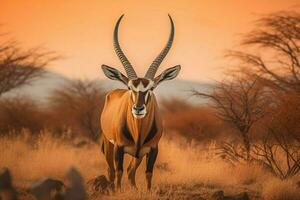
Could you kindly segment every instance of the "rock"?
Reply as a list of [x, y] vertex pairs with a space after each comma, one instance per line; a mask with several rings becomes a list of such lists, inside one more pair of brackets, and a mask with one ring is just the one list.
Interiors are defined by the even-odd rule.
[[86, 198], [86, 194], [83, 182], [83, 179], [79, 172], [74, 168], [72, 168], [68, 171], [67, 175], [67, 179], [69, 180], [70, 185], [66, 188], [65, 199], [66, 200], [85, 200]]
[[247, 192], [242, 192], [242, 193], [232, 196], [228, 196], [228, 197], [224, 199], [226, 200], [249, 200], [249, 196]]
[[0, 170], [0, 199], [3, 200], [16, 200], [17, 198], [17, 194], [12, 184], [12, 180], [11, 175], [8, 169], [6, 168], [4, 168]]
[[221, 191], [217, 191], [212, 194], [211, 199], [212, 200], [249, 200], [249, 197], [247, 192], [244, 192], [236, 195], [226, 196], [224, 195], [224, 191], [220, 190]]
[[80, 174], [75, 168], [71, 168], [68, 172], [66, 176], [67, 179], [69, 184], [65, 187], [64, 183], [58, 180], [51, 179], [49, 178], [40, 180], [36, 182], [32, 185], [28, 191], [35, 196], [37, 200], [85, 200], [86, 198], [86, 194], [85, 189], [83, 183], [83, 179]]
[[63, 189], [64, 191], [65, 187], [64, 183], [59, 180], [52, 179], [48, 178], [44, 179], [39, 180], [32, 184], [28, 191], [39, 200], [57, 200], [62, 199], [63, 193]]
[[11, 187], [12, 187], [11, 175], [10, 174], [9, 170], [7, 168], [3, 168], [2, 170], [1, 168], [0, 175], [0, 189]]
[[109, 189], [111, 188], [112, 184], [113, 183], [111, 183], [107, 180], [106, 176], [102, 175], [99, 176], [93, 179], [88, 181], [87, 184], [90, 185], [93, 189], [95, 191], [105, 194], [109, 194]]

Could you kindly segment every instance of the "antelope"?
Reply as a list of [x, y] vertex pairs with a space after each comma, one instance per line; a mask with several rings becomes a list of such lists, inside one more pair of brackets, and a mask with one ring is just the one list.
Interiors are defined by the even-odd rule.
[[158, 153], [158, 144], [162, 136], [163, 129], [162, 122], [162, 118], [159, 112], [158, 104], [153, 91], [162, 81], [174, 79], [177, 76], [181, 68], [179, 64], [164, 71], [159, 75], [155, 77], [156, 72], [172, 45], [174, 37], [174, 24], [170, 14], [169, 16], [171, 27], [171, 31], [166, 45], [150, 66], [143, 78], [138, 77], [133, 67], [121, 49], [118, 38], [118, 33], [119, 25], [124, 15], [121, 15], [115, 26], [113, 37], [114, 49], [117, 55], [125, 69], [127, 77], [115, 68], [104, 65], [101, 66], [104, 73], [109, 79], [120, 81], [127, 86], [127, 89], [117, 89], [110, 92], [106, 95], [105, 102], [100, 121], [102, 130], [102, 148], [108, 167], [108, 177], [114, 188], [114, 181], [116, 175], [117, 183], [117, 188], [121, 190], [121, 181], [123, 173], [123, 166], [124, 154], [129, 154], [132, 158], [127, 169], [128, 178], [132, 186], [136, 188], [135, 177], [136, 171], [145, 155], [146, 155], [146, 174], [147, 190], [151, 189], [152, 174], [154, 166]]

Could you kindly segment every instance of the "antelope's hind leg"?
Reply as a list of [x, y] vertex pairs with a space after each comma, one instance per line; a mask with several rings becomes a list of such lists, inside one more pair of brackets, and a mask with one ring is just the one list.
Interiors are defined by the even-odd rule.
[[103, 135], [103, 143], [102, 150], [105, 156], [106, 161], [108, 165], [108, 178], [110, 182], [112, 191], [114, 191], [114, 183], [115, 177], [114, 160], [114, 147], [112, 143], [110, 143]]
[[149, 190], [151, 189], [152, 177], [154, 165], [155, 164], [158, 153], [158, 147], [154, 148], [151, 148], [150, 152], [147, 154], [146, 163], [146, 173], [147, 189]]
[[133, 157], [127, 169], [128, 179], [133, 187], [136, 188], [136, 184], [135, 179], [136, 171], [140, 164], [142, 160], [142, 158], [135, 158]]

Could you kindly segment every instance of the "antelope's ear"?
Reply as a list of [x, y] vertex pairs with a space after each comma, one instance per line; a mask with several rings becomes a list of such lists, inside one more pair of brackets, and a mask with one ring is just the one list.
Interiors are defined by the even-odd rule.
[[176, 65], [176, 66], [169, 68], [164, 71], [158, 76], [154, 79], [154, 82], [156, 86], [161, 82], [167, 80], [171, 80], [173, 79], [179, 74], [181, 67], [180, 65]]
[[128, 84], [128, 78], [119, 71], [117, 69], [110, 67], [106, 65], [102, 65], [101, 67], [104, 73], [109, 79], [116, 80], [120, 81], [126, 85]]

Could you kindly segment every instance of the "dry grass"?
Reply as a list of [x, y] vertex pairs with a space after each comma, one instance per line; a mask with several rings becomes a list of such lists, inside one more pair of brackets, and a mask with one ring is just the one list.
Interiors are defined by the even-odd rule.
[[[266, 199], [280, 199], [281, 193], [288, 192], [294, 198], [298, 191], [292, 183], [288, 182], [275, 181], [274, 184], [265, 184], [265, 181], [273, 182], [271, 175], [258, 166], [251, 166], [244, 164], [234, 167], [218, 159], [214, 155], [214, 143], [206, 147], [194, 144], [190, 145], [180, 144], [179, 141], [163, 139], [160, 144], [160, 152], [155, 170], [153, 183], [154, 187], [151, 193], [146, 192], [145, 187], [144, 162], [140, 167], [137, 174], [137, 179], [138, 191], [131, 189], [128, 183], [125, 172], [123, 177], [123, 192], [111, 196], [107, 196], [108, 199], [156, 199], [162, 195], [170, 197], [175, 194], [182, 195], [179, 191], [200, 194], [204, 196], [215, 190], [220, 189], [232, 194], [244, 191], [254, 191], [261, 192]], [[8, 167], [11, 171], [13, 175], [15, 185], [21, 187], [27, 186], [34, 180], [44, 177], [50, 177], [64, 180], [66, 171], [72, 166], [75, 166], [82, 174], [86, 181], [98, 175], [106, 173], [106, 164], [97, 144], [92, 144], [85, 147], [78, 148], [54, 138], [47, 135], [39, 138], [37, 142], [33, 147], [25, 142], [24, 138], [15, 139], [5, 138], [0, 139], [0, 167]], [[261, 189], [262, 184], [265, 187]], [[286, 197], [285, 199], [294, 199]], [[127, 165], [126, 161], [125, 170]]]
[[299, 200], [300, 198], [300, 190], [292, 180], [281, 181], [277, 179], [271, 179], [264, 184], [264, 189], [262, 195], [265, 198], [263, 199], [274, 200]]
[[84, 177], [88, 178], [101, 173], [100, 169], [103, 169], [105, 164], [101, 158], [100, 160], [100, 150], [98, 146], [94, 145], [80, 149], [53, 138], [47, 135], [39, 138], [35, 145], [30, 145], [26, 143], [21, 139], [2, 138], [0, 141], [0, 159], [1, 167], [8, 167], [11, 171], [13, 175], [15, 184], [27, 184], [34, 180], [44, 177], [49, 177], [63, 179], [66, 172], [71, 166], [76, 166], [80, 171]]

